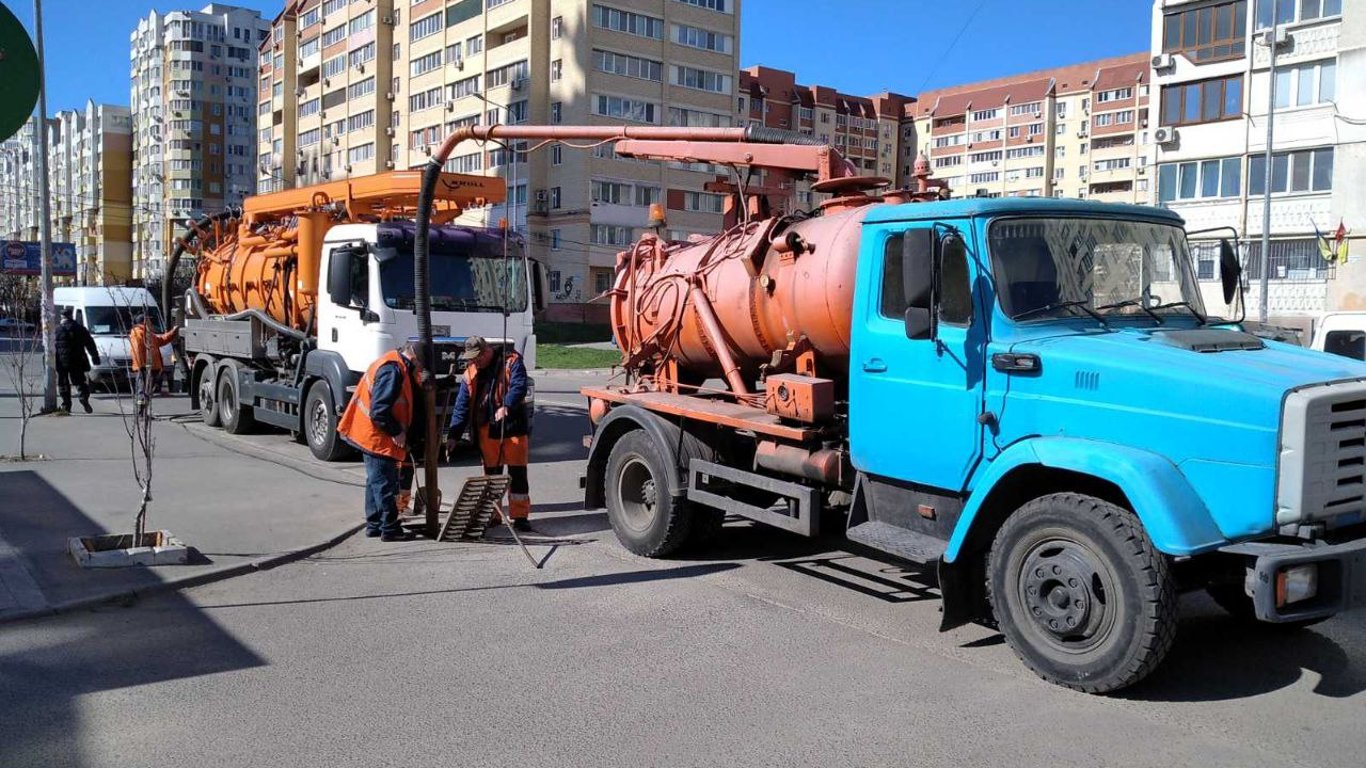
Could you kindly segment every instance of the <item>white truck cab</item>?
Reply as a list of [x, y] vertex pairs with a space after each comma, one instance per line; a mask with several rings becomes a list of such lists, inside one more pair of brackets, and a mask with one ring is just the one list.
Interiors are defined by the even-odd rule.
[[1329, 312], [1322, 316], [1316, 325], [1311, 346], [1315, 350], [1343, 356], [1356, 360], [1366, 360], [1366, 311], [1349, 311], [1345, 312]]

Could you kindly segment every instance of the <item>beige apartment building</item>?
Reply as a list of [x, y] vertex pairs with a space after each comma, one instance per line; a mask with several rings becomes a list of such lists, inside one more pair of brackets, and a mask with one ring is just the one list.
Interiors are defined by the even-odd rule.
[[180, 235], [186, 222], [236, 204], [255, 191], [255, 161], [257, 51], [269, 28], [256, 11], [211, 2], [199, 11], [152, 12], [140, 21], [130, 36], [133, 216], [133, 278], [158, 279], [175, 237]]
[[[752, 66], [739, 72], [740, 90], [736, 100], [737, 123], [792, 131], [819, 138], [837, 149], [857, 166], [863, 175], [884, 178], [893, 186], [904, 186], [909, 181], [910, 167], [903, 173], [899, 141], [902, 119], [915, 100], [911, 97], [889, 92], [867, 97], [848, 95], [828, 86], [797, 84], [795, 73], [762, 66]], [[784, 195], [773, 197], [799, 209], [807, 209], [822, 196], [811, 191], [809, 181], [797, 181]]]
[[[74, 244], [77, 272], [70, 282], [92, 285], [122, 283], [131, 277], [131, 201], [130, 164], [131, 120], [128, 107], [90, 103], [82, 110], [65, 110], [46, 121], [48, 136], [51, 236], [54, 242]], [[30, 119], [19, 134], [0, 145], [0, 239], [38, 240], [41, 215], [34, 119]]]
[[947, 180], [956, 195], [1076, 197], [1112, 202], [1148, 203], [1151, 199], [1149, 103], [1150, 55], [1141, 53], [925, 92], [907, 107], [902, 128], [901, 177], [908, 176], [917, 154], [929, 156], [935, 176]]
[[[258, 185], [268, 189], [421, 166], [448, 133], [460, 126], [481, 123], [695, 125], [733, 125], [737, 83], [739, 0], [351, 0], [295, 0], [278, 15], [262, 48], [258, 88]], [[651, 203], [665, 204], [664, 230], [676, 237], [718, 229], [724, 197], [702, 191], [719, 170], [705, 165], [638, 161], [615, 157], [609, 146], [586, 150], [554, 145], [535, 152], [513, 153], [472, 144], [458, 148], [445, 167], [452, 172], [494, 174], [508, 178], [508, 204], [467, 213], [465, 222], [494, 225], [502, 218], [527, 236], [532, 255], [547, 265], [552, 318], [603, 319], [607, 308], [591, 300], [610, 286], [616, 254], [648, 227]]]

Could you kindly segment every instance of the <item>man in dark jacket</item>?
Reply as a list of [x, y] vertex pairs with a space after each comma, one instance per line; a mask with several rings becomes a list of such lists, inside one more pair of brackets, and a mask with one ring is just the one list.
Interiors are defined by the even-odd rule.
[[523, 404], [529, 388], [526, 367], [516, 350], [502, 348], [495, 350], [483, 337], [471, 336], [466, 341], [460, 362], [466, 365], [447, 430], [448, 450], [452, 450], [455, 442], [471, 424], [480, 449], [485, 475], [499, 475], [507, 465], [510, 481], [508, 515], [514, 528], [519, 531], [531, 530], [528, 519], [531, 506], [527, 468], [529, 457], [529, 425]]
[[79, 389], [81, 405], [86, 413], [91, 413], [90, 390], [86, 375], [91, 369], [91, 362], [98, 365], [101, 358], [93, 338], [84, 326], [73, 319], [72, 307], [64, 307], [61, 311], [62, 320], [55, 332], [56, 377], [61, 403], [61, 410], [69, 413], [71, 409], [71, 386], [74, 382]]

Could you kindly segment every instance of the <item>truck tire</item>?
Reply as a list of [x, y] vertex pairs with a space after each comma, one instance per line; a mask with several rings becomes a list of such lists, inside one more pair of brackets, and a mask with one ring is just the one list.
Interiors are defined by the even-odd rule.
[[692, 505], [681, 499], [676, 499], [669, 493], [665, 473], [671, 471], [651, 436], [638, 428], [623, 435], [612, 448], [606, 467], [606, 505], [609, 521], [618, 539], [625, 548], [634, 554], [654, 558], [667, 556], [675, 552], [688, 541], [694, 515]]
[[1240, 585], [1219, 583], [1207, 585], [1206, 591], [1216, 604], [1239, 621], [1271, 631], [1293, 631], [1306, 628], [1320, 623], [1332, 617], [1328, 616], [1289, 622], [1264, 622], [1257, 619], [1251, 598]]
[[196, 367], [194, 386], [198, 389], [199, 407], [202, 421], [206, 426], [217, 427], [221, 425], [221, 421], [216, 390], [216, 369], [212, 362]]
[[1166, 656], [1174, 641], [1177, 624], [1177, 591], [1165, 556], [1154, 548], [1134, 513], [1098, 498], [1072, 493], [1061, 493], [1034, 499], [1009, 516], [996, 535], [987, 562], [987, 594], [1000, 628], [1015, 654], [1042, 679], [1087, 693], [1107, 693], [1133, 684], [1150, 674]]
[[245, 434], [255, 427], [254, 411], [251, 406], [243, 405], [240, 398], [240, 386], [237, 376], [238, 366], [229, 360], [221, 370], [218, 377], [217, 398], [222, 426], [230, 434]]
[[317, 380], [309, 388], [304, 402], [303, 423], [303, 436], [313, 455], [321, 461], [332, 462], [341, 460], [349, 456], [351, 452], [350, 447], [340, 438], [337, 429], [339, 419], [330, 386], [324, 380]]

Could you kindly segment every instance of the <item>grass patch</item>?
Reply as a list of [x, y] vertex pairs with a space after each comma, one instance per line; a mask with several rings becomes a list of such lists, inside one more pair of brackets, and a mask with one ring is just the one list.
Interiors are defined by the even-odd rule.
[[619, 351], [565, 346], [560, 344], [551, 344], [538, 341], [536, 360], [538, 367], [546, 369], [583, 369], [608, 368], [621, 363], [621, 355]]
[[538, 340], [552, 344], [571, 344], [609, 341], [613, 338], [610, 327], [605, 324], [576, 323], [544, 321], [536, 320], [535, 325], [535, 330]]

